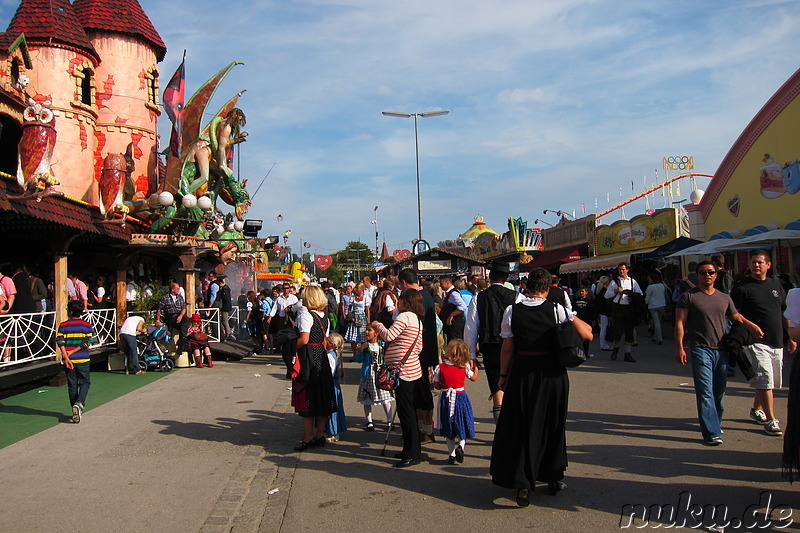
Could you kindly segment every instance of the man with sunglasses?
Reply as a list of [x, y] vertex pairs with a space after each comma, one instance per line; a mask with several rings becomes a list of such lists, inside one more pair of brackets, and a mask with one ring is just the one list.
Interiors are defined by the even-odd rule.
[[688, 360], [684, 347], [684, 339], [690, 347], [691, 362], [699, 421], [705, 444], [715, 446], [722, 444], [721, 433], [721, 423], [723, 412], [722, 401], [726, 390], [728, 357], [726, 348], [722, 340], [727, 328], [726, 318], [743, 323], [754, 335], [761, 329], [738, 313], [730, 296], [714, 287], [717, 274], [714, 264], [709, 261], [702, 261], [696, 267], [697, 285], [682, 294], [677, 304], [675, 321], [676, 361], [684, 366]]
[[[772, 436], [782, 436], [782, 431], [775, 416], [773, 389], [782, 387], [782, 372], [784, 337], [786, 322], [783, 313], [786, 307], [786, 295], [780, 283], [775, 279], [769, 277], [768, 273], [772, 265], [770, 253], [764, 250], [756, 250], [750, 254], [750, 276], [735, 286], [731, 293], [733, 301], [740, 313], [759, 327], [759, 333], [754, 334], [757, 341], [742, 348], [757, 374], [750, 381], [751, 388], [755, 389], [755, 399], [750, 414], [751, 419], [763, 425], [765, 433]], [[796, 344], [789, 339], [789, 352], [794, 351]]]

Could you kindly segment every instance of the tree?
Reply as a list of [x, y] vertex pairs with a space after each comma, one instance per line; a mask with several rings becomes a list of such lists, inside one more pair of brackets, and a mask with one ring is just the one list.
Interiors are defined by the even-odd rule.
[[345, 275], [350, 272], [349, 280], [359, 280], [366, 276], [374, 273], [374, 269], [371, 264], [375, 261], [374, 253], [367, 244], [357, 241], [352, 241], [347, 243], [347, 247], [333, 254], [334, 263]]

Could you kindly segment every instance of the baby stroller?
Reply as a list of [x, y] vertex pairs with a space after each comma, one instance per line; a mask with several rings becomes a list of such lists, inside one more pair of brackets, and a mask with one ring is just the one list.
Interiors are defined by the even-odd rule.
[[137, 336], [137, 343], [139, 362], [143, 370], [156, 369], [166, 372], [171, 371], [175, 366], [174, 360], [166, 355], [166, 350], [164, 345], [170, 341], [171, 336], [166, 325], [157, 326], [152, 325], [147, 326], [147, 333], [142, 335]]

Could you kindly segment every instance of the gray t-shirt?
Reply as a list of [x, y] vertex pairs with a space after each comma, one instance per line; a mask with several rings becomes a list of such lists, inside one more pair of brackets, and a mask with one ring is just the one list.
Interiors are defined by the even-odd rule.
[[677, 308], [688, 310], [685, 326], [685, 339], [690, 346], [703, 346], [719, 348], [721, 339], [726, 333], [726, 318], [735, 315], [737, 311], [729, 295], [718, 290], [709, 295], [695, 287], [682, 294], [677, 304]]

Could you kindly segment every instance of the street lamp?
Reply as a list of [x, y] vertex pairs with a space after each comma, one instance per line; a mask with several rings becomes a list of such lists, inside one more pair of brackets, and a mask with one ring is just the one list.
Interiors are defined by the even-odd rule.
[[574, 221], [574, 217], [571, 217], [571, 216], [567, 211], [559, 210], [558, 211], [546, 209], [544, 211], [543, 209], [543, 214], [547, 214], [548, 212], [553, 213], [560, 217], [563, 217], [568, 219], [572, 218]]
[[405, 113], [386, 111], [381, 112], [386, 116], [404, 118], [414, 117], [415, 137], [416, 174], [417, 184], [418, 208], [418, 240], [422, 242], [422, 225], [421, 202], [420, 177], [419, 152], [418, 133], [418, 117], [430, 117], [446, 115], [450, 112], [447, 109], [438, 111], [419, 113]]
[[534, 224], [544, 223], [551, 227], [555, 226], [554, 225], [546, 221], [539, 219], [535, 219], [534, 222]]
[[374, 206], [374, 218], [371, 222], [375, 227], [375, 243], [376, 241], [375, 250], [375, 261], [377, 262], [379, 259], [379, 242], [378, 219], [378, 206]]

